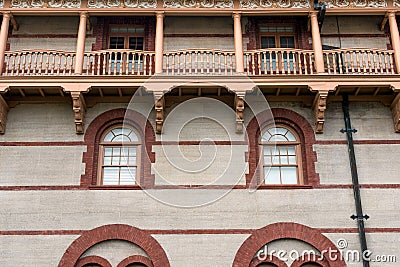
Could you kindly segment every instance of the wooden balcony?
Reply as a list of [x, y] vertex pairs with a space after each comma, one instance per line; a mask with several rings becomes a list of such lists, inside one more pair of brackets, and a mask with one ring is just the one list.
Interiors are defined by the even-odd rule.
[[[244, 65], [245, 73], [250, 76], [312, 75], [316, 73], [313, 50], [289, 49], [261, 49], [244, 52]], [[19, 51], [6, 51], [2, 76], [73, 76], [75, 72], [75, 66], [76, 52], [49, 50], [23, 50]], [[163, 73], [167, 75], [220, 75], [227, 76], [232, 75], [236, 72], [235, 51], [229, 51], [206, 49], [189, 49], [187, 50], [165, 51], [163, 55]], [[84, 55], [82, 76], [150, 76], [154, 74], [154, 67], [155, 53], [151, 51], [117, 50], [88, 51]], [[394, 59], [394, 52], [390, 50], [368, 49], [355, 48], [351, 49], [323, 50], [325, 74], [336, 75], [369, 74], [373, 75], [384, 74], [396, 74]]]

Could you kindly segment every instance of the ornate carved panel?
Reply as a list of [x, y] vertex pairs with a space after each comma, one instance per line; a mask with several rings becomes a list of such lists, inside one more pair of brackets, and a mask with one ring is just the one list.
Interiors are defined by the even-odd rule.
[[81, 0], [48, 0], [50, 1], [42, 0], [12, 0], [11, 3], [11, 7], [18, 8], [29, 8], [42, 7], [63, 8], [79, 8], [81, 5]]
[[233, 8], [233, 0], [180, 0], [164, 0], [163, 5], [164, 7], [169, 8], [195, 8], [199, 7], [206, 8]]
[[0, 8], [3, 8], [4, 6], [4, 0], [0, 0]]
[[236, 120], [236, 131], [237, 133], [241, 133], [243, 132], [244, 116], [244, 101], [243, 97], [236, 96], [235, 99]]
[[163, 126], [164, 120], [164, 114], [165, 98], [160, 95], [155, 94], [155, 98], [156, 98], [155, 102], [156, 120], [156, 133], [161, 135]]
[[308, 0], [240, 0], [240, 6], [243, 8], [310, 8], [310, 4]]
[[393, 5], [396, 7], [400, 7], [400, 0], [393, 0]]
[[156, 8], [157, 6], [157, 0], [89, 0], [88, 3], [88, 7], [91, 8], [106, 8], [117, 7], [121, 6], [121, 7], [142, 8]]
[[374, 7], [376, 8], [381, 7], [385, 7], [387, 6], [387, 2], [383, 0], [326, 0], [325, 2], [328, 8], [348, 8], [369, 7]]

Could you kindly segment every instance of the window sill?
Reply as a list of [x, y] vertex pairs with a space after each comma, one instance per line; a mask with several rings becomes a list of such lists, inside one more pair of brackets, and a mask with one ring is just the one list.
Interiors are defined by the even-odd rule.
[[90, 188], [88, 189], [93, 190], [142, 190], [142, 188], [138, 185], [92, 185], [88, 187]]
[[314, 187], [311, 185], [299, 185], [295, 184], [281, 185], [265, 185], [263, 184], [256, 188], [259, 189], [272, 189], [276, 190], [291, 189], [311, 189]]

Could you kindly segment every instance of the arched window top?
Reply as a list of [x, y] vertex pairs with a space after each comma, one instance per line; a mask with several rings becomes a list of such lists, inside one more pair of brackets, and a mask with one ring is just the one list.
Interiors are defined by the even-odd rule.
[[113, 142], [111, 143], [118, 142], [138, 142], [139, 140], [137, 134], [132, 129], [125, 127], [120, 126], [116, 128], [114, 128], [105, 134], [104, 138], [103, 139], [104, 142]]
[[262, 137], [262, 142], [294, 142], [298, 141], [297, 137], [292, 133], [292, 131], [284, 127], [280, 126], [276, 127], [272, 127], [265, 131]]

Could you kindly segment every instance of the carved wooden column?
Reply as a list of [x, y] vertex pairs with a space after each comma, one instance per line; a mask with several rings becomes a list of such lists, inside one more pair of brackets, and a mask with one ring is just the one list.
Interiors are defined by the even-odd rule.
[[76, 48], [75, 69], [75, 74], [82, 74], [83, 68], [84, 57], [85, 47], [86, 33], [86, 29], [88, 24], [87, 22], [88, 16], [86, 12], [81, 12], [80, 15], [80, 20], [78, 32], [77, 43]]
[[323, 133], [324, 124], [325, 120], [325, 112], [327, 107], [327, 103], [328, 91], [319, 91], [316, 96], [314, 100], [313, 107], [314, 118], [315, 124], [315, 132], [318, 133]]
[[396, 69], [396, 73], [400, 73], [400, 39], [399, 32], [396, 19], [395, 12], [391, 11], [393, 12], [389, 12], [387, 16], [388, 16], [390, 31], [391, 37], [391, 41], [394, 52], [394, 58]]
[[235, 13], [233, 14], [234, 26], [234, 44], [235, 54], [236, 68], [236, 72], [241, 73], [245, 72], [244, 71], [244, 67], [243, 46], [242, 37], [241, 18], [241, 14], [239, 13]]
[[400, 93], [398, 93], [396, 97], [392, 103], [391, 108], [393, 117], [395, 132], [400, 132]]
[[163, 43], [164, 43], [163, 39], [164, 34], [163, 31], [163, 27], [164, 21], [163, 23], [164, 17], [164, 12], [156, 12], [156, 24], [155, 45], [155, 73], [162, 73], [163, 69]]
[[0, 33], [0, 68], [2, 74], [3, 67], [7, 41], [9, 26], [11, 15], [9, 12], [4, 12], [3, 15], [2, 23]]
[[84, 132], [84, 123], [86, 111], [86, 106], [84, 98], [81, 92], [79, 91], [72, 91], [71, 94], [73, 105], [74, 119], [76, 127], [76, 133], [79, 134], [83, 134]]
[[4, 134], [5, 132], [7, 117], [8, 112], [9, 108], [8, 104], [7, 103], [2, 96], [1, 94], [0, 97], [0, 134]]
[[318, 20], [317, 18], [318, 12], [311, 12], [310, 14], [311, 24], [312, 42], [313, 46], [314, 56], [316, 71], [318, 73], [324, 73], [324, 65], [323, 54], [322, 45], [319, 28]]

